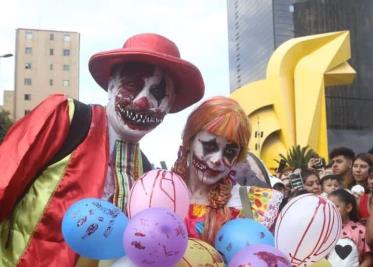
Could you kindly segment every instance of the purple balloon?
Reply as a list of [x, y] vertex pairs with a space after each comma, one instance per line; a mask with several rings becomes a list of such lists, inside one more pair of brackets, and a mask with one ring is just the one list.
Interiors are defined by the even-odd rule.
[[176, 214], [165, 208], [149, 208], [138, 213], [129, 221], [124, 234], [123, 244], [127, 256], [136, 266], [143, 267], [168, 267], [173, 266], [182, 258], [187, 247], [188, 240], [188, 236], [186, 228], [183, 222]]
[[228, 266], [231, 267], [238, 267], [246, 266], [265, 267], [271, 266], [284, 267], [291, 267], [289, 259], [279, 250], [271, 246], [263, 244], [255, 244], [257, 245], [252, 245], [244, 248], [237, 253], [235, 255], [230, 262]]

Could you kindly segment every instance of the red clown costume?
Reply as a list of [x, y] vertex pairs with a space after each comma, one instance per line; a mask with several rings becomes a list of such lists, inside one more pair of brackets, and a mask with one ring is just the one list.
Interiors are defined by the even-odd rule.
[[0, 147], [0, 166], [1, 171], [0, 184], [0, 266], [50, 266], [75, 266], [78, 257], [65, 243], [60, 229], [63, 216], [69, 206], [80, 199], [88, 197], [102, 197], [113, 201], [117, 206], [124, 208], [128, 191], [133, 181], [143, 173], [143, 162], [138, 143], [141, 138], [161, 123], [166, 114], [180, 111], [201, 99], [204, 92], [204, 83], [199, 70], [192, 64], [180, 58], [178, 49], [173, 42], [157, 34], [140, 34], [129, 38], [121, 48], [96, 54], [90, 59], [89, 68], [93, 77], [100, 86], [109, 92], [109, 101], [106, 107], [95, 105], [89, 106], [61, 95], [53, 95], [44, 101], [30, 113], [12, 126]]

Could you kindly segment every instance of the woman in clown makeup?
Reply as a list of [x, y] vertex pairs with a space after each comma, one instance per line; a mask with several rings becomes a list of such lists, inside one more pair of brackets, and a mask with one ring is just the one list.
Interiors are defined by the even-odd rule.
[[248, 119], [240, 105], [233, 99], [221, 96], [217, 96], [207, 100], [191, 113], [187, 120], [182, 137], [182, 144], [180, 148], [178, 158], [172, 170], [183, 177], [191, 192], [191, 203], [188, 216], [186, 219], [189, 235], [206, 241], [213, 244], [217, 232], [224, 222], [239, 217], [245, 217], [252, 218], [270, 228], [274, 222], [278, 213], [279, 205], [282, 200], [282, 194], [277, 191], [265, 188], [241, 186], [233, 181], [232, 174], [232, 168], [238, 163], [246, 159], [251, 130]]

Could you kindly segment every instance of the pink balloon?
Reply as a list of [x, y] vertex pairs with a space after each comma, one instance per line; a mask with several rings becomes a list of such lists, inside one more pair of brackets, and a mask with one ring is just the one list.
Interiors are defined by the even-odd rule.
[[291, 266], [307, 266], [324, 258], [336, 244], [339, 238], [342, 227], [342, 223], [340, 213], [331, 201], [323, 197], [312, 194], [305, 194], [297, 197], [289, 201], [281, 211], [277, 220], [275, 230], [275, 239], [276, 247], [291, 259]]
[[130, 219], [136, 214], [144, 209], [157, 207], [160, 208], [168, 208], [182, 219], [184, 219], [187, 214], [190, 204], [189, 191], [185, 183], [181, 177], [173, 172], [161, 169], [153, 170], [146, 173], [138, 180], [134, 184], [130, 192], [127, 208], [127, 214]]

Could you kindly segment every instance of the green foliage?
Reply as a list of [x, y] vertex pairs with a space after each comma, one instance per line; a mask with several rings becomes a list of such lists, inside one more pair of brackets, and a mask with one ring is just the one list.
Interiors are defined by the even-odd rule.
[[307, 164], [311, 157], [315, 154], [314, 150], [308, 147], [309, 146], [302, 147], [298, 145], [291, 147], [288, 151], [286, 156], [285, 157], [283, 154], [279, 154], [280, 159], [286, 160], [285, 161], [287, 166], [289, 166], [295, 168], [306, 168]]
[[13, 123], [11, 119], [9, 117], [9, 112], [2, 110], [0, 110], [0, 143], [1, 143], [8, 130], [12, 124]]

